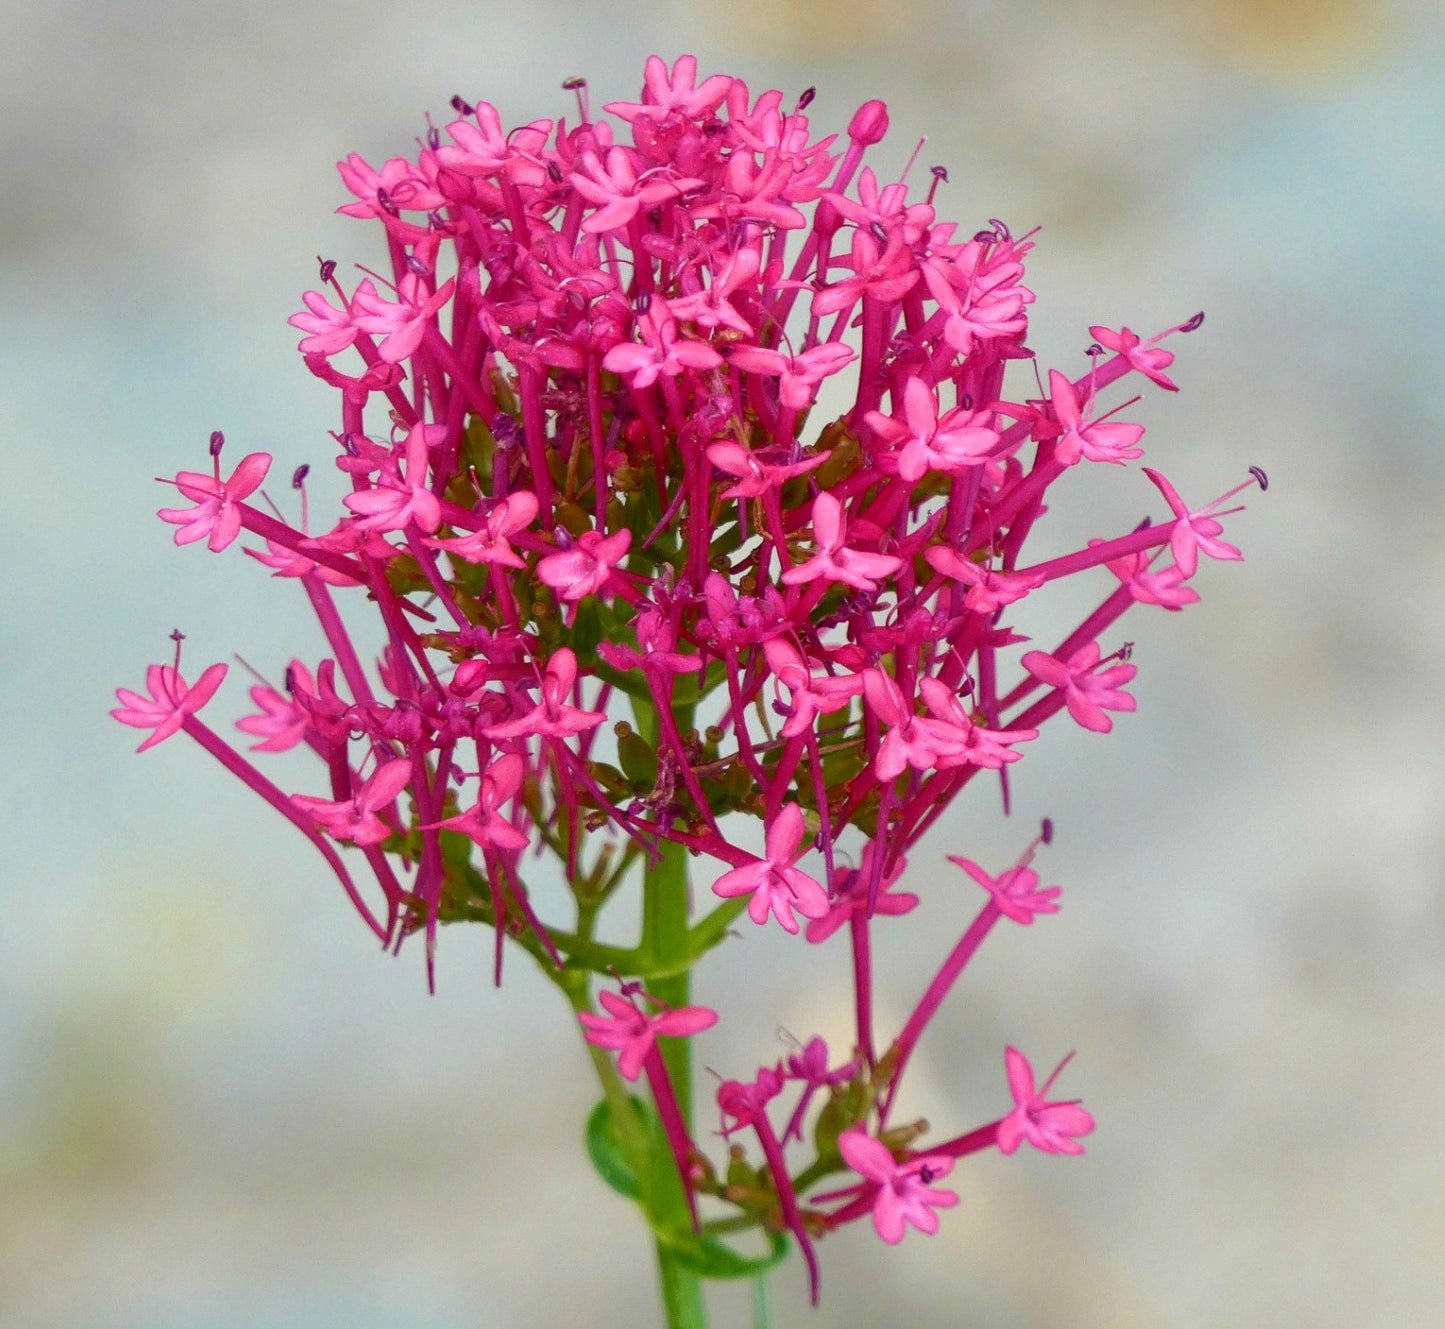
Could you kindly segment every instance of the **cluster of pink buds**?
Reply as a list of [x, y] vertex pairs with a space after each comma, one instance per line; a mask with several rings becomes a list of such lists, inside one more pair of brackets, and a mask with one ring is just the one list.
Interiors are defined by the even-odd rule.
[[[288, 794], [197, 716], [226, 669], [215, 664], [188, 688], [176, 663], [151, 667], [148, 699], [123, 689], [117, 718], [162, 738], [184, 730], [296, 826], [317, 848], [383, 945], [424, 933], [429, 972], [439, 925], [473, 919], [495, 928], [497, 978], [506, 937], [528, 951], [572, 1000], [607, 1091], [593, 1141], [619, 1188], [638, 1194], [651, 1121], [674, 1163], [674, 1191], [639, 1199], [692, 1271], [733, 1270], [715, 1237], [750, 1226], [798, 1243], [817, 1281], [813, 1242], [842, 1223], [869, 1215], [884, 1242], [935, 1229], [956, 1194], [936, 1185], [963, 1155], [989, 1147], [1075, 1153], [1094, 1122], [1076, 1102], [1052, 1101], [1021, 1053], [1006, 1050], [1011, 1106], [994, 1121], [920, 1151], [922, 1125], [891, 1122], [902, 1076], [920, 1038], [977, 947], [1000, 919], [1026, 926], [1059, 906], [1030, 864], [1049, 827], [999, 872], [954, 859], [986, 895], [898, 1033], [881, 1042], [874, 1027], [871, 937], [918, 903], [897, 887], [907, 855], [962, 790], [982, 774], [1001, 785], [1055, 714], [1100, 733], [1134, 706], [1129, 642], [1110, 640], [1130, 606], [1191, 604], [1198, 558], [1239, 559], [1220, 534], [1229, 499], [1263, 475], [1196, 509], [1147, 467], [1139, 496], [1162, 511], [1066, 555], [1031, 561], [1028, 539], [1077, 466], [1110, 463], [1131, 479], [1144, 431], [1104, 398], [1125, 381], [1173, 391], [1165, 340], [1200, 326], [1200, 315], [1143, 340], [1128, 328], [1091, 327], [1075, 365], [1040, 374], [1027, 347], [1029, 240], [997, 221], [960, 233], [934, 211], [947, 174], [935, 166], [920, 197], [862, 164], [889, 126], [881, 101], [860, 107], [843, 136], [814, 137], [806, 107], [722, 75], [701, 80], [687, 55], [670, 68], [650, 57], [641, 98], [593, 115], [579, 79], [576, 122], [539, 120], [507, 132], [492, 105], [452, 99], [457, 118], [378, 170], [355, 154], [339, 165], [351, 214], [384, 229], [390, 269], [344, 285], [330, 260], [294, 318], [306, 367], [340, 394], [337, 464], [350, 486], [339, 521], [320, 534], [308, 530], [304, 464], [294, 472], [299, 520], [259, 492], [272, 459], [254, 452], [225, 476], [216, 433], [212, 473], [181, 472], [173, 483], [191, 506], [160, 511], [179, 544], [205, 540], [213, 553], [249, 534], [247, 553], [309, 597], [330, 653], [250, 689], [257, 710], [237, 725], [262, 753], [309, 746], [323, 771], [317, 789]], [[715, 1168], [692, 1121], [688, 1042], [718, 1017], [688, 1002], [691, 967], [736, 926], [772, 927], [848, 951], [856, 987], [856, 1040], [839, 1066], [820, 1040], [717, 1090], [730, 1160]], [[1079, 587], [1079, 626], [1045, 650], [1014, 628], [1034, 591], [1065, 578]], [[530, 857], [554, 853], [576, 900], [575, 918], [540, 919], [524, 881]], [[632, 875], [642, 879], [642, 922], [632, 947], [597, 940], [597, 917]], [[343, 622], [375, 612], [373, 663]], [[647, 1081], [650, 1106], [616, 1083]]]

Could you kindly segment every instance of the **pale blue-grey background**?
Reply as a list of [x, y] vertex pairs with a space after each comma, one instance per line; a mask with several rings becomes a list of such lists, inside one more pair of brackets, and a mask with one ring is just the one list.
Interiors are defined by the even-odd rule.
[[[950, 173], [942, 214], [1043, 229], [1030, 269], [1040, 353], [1076, 357], [1091, 321], [1156, 329], [1205, 307], [1205, 329], [1178, 347], [1182, 397], [1147, 403], [1150, 456], [1196, 502], [1263, 464], [1274, 485], [1229, 526], [1249, 561], [1201, 573], [1202, 605], [1135, 617], [1140, 707], [1109, 739], [1056, 727], [1016, 773], [1020, 816], [1005, 826], [989, 796], [960, 807], [913, 863], [929, 904], [885, 961], [883, 1017], [895, 1019], [971, 899], [944, 853], [1002, 861], [1046, 812], [1060, 828], [1045, 871], [1067, 888], [1061, 916], [992, 940], [917, 1064], [912, 1107], [950, 1132], [999, 1110], [1005, 1041], [1046, 1062], [1077, 1046], [1066, 1084], [1102, 1122], [1085, 1160], [982, 1157], [955, 1174], [962, 1200], [936, 1239], [885, 1250], [865, 1228], [825, 1242], [825, 1307], [810, 1319], [795, 1267], [775, 1279], [781, 1324], [1197, 1329], [1212, 1325], [1431, 1328], [1444, 1322], [1445, 930], [1442, 709], [1445, 326], [1445, 39], [1431, 0], [1120, 0], [1111, 4], [845, 0], [717, 4], [153, 3], [0, 2], [0, 433], [4, 862], [0, 965], [0, 1323], [38, 1329], [444, 1329], [654, 1322], [647, 1244], [634, 1216], [590, 1176], [576, 1143], [590, 1095], [586, 1063], [559, 1001], [518, 963], [494, 993], [480, 934], [444, 937], [439, 995], [426, 997], [418, 956], [379, 957], [307, 847], [196, 750], [176, 741], [143, 756], [103, 712], [183, 628], [192, 669], [238, 651], [270, 674], [319, 645], [299, 598], [238, 555], [172, 549], [152, 477], [199, 464], [208, 432], [326, 469], [334, 404], [303, 370], [286, 324], [321, 252], [349, 262], [379, 257], [372, 230], [336, 217], [338, 156], [402, 153], [453, 92], [495, 101], [508, 124], [565, 110], [562, 77], [587, 74], [598, 101], [631, 95], [652, 49], [794, 93], [816, 84], [815, 124], [839, 127], [864, 97], [887, 99], [895, 127], [880, 161], [900, 163], [918, 135]], [[847, 1007], [838, 966], [769, 935], [722, 952], [698, 984], [730, 1017], [702, 1046], [703, 1061], [733, 1075], [780, 1051], [774, 1028], [844, 1037]], [[1103, 533], [1150, 502], [1139, 476], [1059, 495], [1058, 538]], [[240, 668], [212, 714], [241, 713]], [[746, 1323], [743, 1301], [725, 1294], [718, 1323]]]

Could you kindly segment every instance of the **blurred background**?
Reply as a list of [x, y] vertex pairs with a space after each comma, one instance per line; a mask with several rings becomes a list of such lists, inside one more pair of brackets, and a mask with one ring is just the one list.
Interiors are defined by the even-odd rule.
[[[331, 163], [411, 152], [426, 109], [445, 122], [452, 93], [494, 101], [508, 124], [571, 110], [561, 79], [587, 75], [596, 103], [632, 96], [652, 50], [793, 94], [816, 84], [815, 126], [839, 129], [864, 98], [887, 100], [894, 128], [875, 165], [897, 167], [924, 134], [923, 162], [949, 168], [940, 215], [1042, 230], [1029, 269], [1041, 360], [1078, 363], [1090, 322], [1155, 330], [1206, 309], [1204, 329], [1176, 345], [1181, 397], [1144, 403], [1151, 458], [1197, 503], [1263, 465], [1273, 485], [1228, 526], [1249, 561], [1202, 569], [1203, 602], [1181, 615], [1136, 613], [1139, 710], [1108, 738], [1056, 726], [1016, 772], [1017, 816], [1006, 824], [982, 783], [913, 859], [928, 902], [883, 958], [881, 1027], [902, 1018], [923, 969], [976, 902], [944, 854], [1008, 862], [1046, 813], [1059, 829], [1041, 868], [1066, 888], [1062, 915], [991, 939], [917, 1061], [910, 1108], [953, 1134], [1006, 1107], [1001, 1049], [1012, 1041], [1045, 1066], [1077, 1047], [1062, 1088], [1085, 1098], [1101, 1124], [1084, 1159], [981, 1156], [954, 1174], [962, 1199], [937, 1237], [886, 1250], [865, 1226], [824, 1243], [824, 1308], [809, 1314], [796, 1260], [773, 1278], [780, 1324], [1171, 1329], [1230, 1325], [1435, 1329], [1445, 1321], [1445, 891], [1444, 530], [1445, 22], [1434, 0], [830, 0], [602, 3], [0, 0], [0, 385], [3, 806], [9, 810], [0, 935], [0, 1323], [35, 1329], [474, 1329], [654, 1324], [649, 1247], [636, 1216], [593, 1178], [578, 1146], [591, 1077], [560, 1000], [515, 956], [503, 991], [490, 989], [487, 935], [444, 934], [437, 996], [427, 997], [419, 952], [384, 958], [303, 842], [191, 745], [176, 740], [142, 756], [104, 713], [184, 629], [191, 671], [238, 652], [271, 675], [320, 646], [301, 599], [238, 554], [173, 549], [153, 477], [202, 464], [208, 433], [328, 471], [333, 395], [304, 372], [287, 322], [321, 255], [378, 260], [379, 232], [331, 214], [346, 198]], [[697, 983], [729, 1018], [700, 1045], [705, 1063], [735, 1075], [784, 1050], [777, 1029], [847, 1041], [844, 956], [803, 955], [775, 934], [721, 950]], [[1058, 511], [1066, 536], [1122, 530], [1153, 498], [1136, 473], [1099, 490], [1101, 510]], [[236, 667], [210, 717], [242, 713], [244, 672]], [[719, 1325], [748, 1323], [742, 1290], [716, 1299]]]

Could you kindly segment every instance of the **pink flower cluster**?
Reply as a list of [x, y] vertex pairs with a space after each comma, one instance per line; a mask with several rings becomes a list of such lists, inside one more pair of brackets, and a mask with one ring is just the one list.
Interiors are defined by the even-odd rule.
[[[934, 1186], [959, 1156], [991, 1145], [1073, 1152], [1094, 1123], [1078, 1105], [1047, 1102], [1023, 1056], [1007, 1051], [1012, 1111], [920, 1155], [889, 1118], [911, 1051], [964, 966], [998, 919], [1024, 924], [1059, 907], [1024, 858], [998, 875], [956, 859], [988, 895], [897, 1035], [880, 1047], [873, 1028], [871, 934], [918, 903], [894, 888], [907, 855], [965, 786], [985, 774], [1001, 784], [1057, 712], [1098, 733], [1134, 706], [1129, 645], [1108, 640], [1130, 606], [1190, 604], [1199, 558], [1239, 559], [1220, 537], [1229, 495], [1193, 509], [1155, 469], [1142, 472], [1167, 505], [1137, 526], [1040, 562], [1029, 539], [1076, 466], [1135, 462], [1144, 432], [1105, 397], [1126, 380], [1173, 391], [1165, 340], [1199, 326], [1201, 315], [1146, 339], [1096, 326], [1075, 364], [1040, 375], [1027, 346], [1031, 239], [996, 221], [961, 231], [934, 211], [946, 174], [935, 167], [921, 195], [862, 164], [889, 126], [881, 101], [861, 106], [842, 135], [815, 136], [808, 103], [698, 70], [689, 55], [669, 67], [652, 56], [641, 97], [594, 116], [578, 83], [578, 115], [505, 129], [493, 106], [453, 101], [458, 118], [378, 169], [353, 154], [339, 169], [353, 200], [340, 210], [383, 229], [391, 272], [344, 285], [330, 260], [294, 318], [306, 367], [340, 394], [337, 465], [349, 486], [341, 515], [320, 535], [253, 501], [271, 458], [253, 453], [223, 479], [216, 436], [213, 475], [181, 472], [174, 485], [195, 506], [161, 511], [177, 539], [222, 551], [244, 531], [263, 545], [245, 551], [308, 597], [330, 649], [315, 667], [293, 659], [281, 685], [258, 682], [241, 729], [265, 753], [306, 745], [319, 760], [320, 790], [287, 795], [197, 717], [224, 665], [187, 690], [176, 665], [151, 667], [151, 701], [122, 690], [117, 718], [161, 737], [183, 729], [308, 835], [383, 943], [424, 932], [430, 968], [439, 923], [485, 920], [549, 967], [648, 977], [657, 949], [601, 946], [589, 924], [627, 870], [675, 853], [707, 866], [711, 911], [687, 924], [689, 965], [742, 914], [819, 946], [845, 933], [858, 995], [854, 1056], [831, 1072], [823, 1046], [719, 1091], [727, 1131], [750, 1130], [763, 1164], [718, 1177], [697, 1146], [658, 1045], [708, 1028], [716, 1014], [627, 985], [581, 1015], [588, 1039], [652, 1086], [689, 1198], [710, 1193], [801, 1243], [867, 1213], [886, 1242], [935, 1227], [954, 1193]], [[1077, 628], [1049, 648], [1018, 653], [1020, 616], [1036, 591], [1068, 578], [1083, 601]], [[524, 881], [524, 857], [536, 845], [556, 851], [579, 902], [576, 926], [538, 919]], [[787, 1155], [816, 1093], [826, 1100], [806, 1181], [848, 1169], [861, 1181], [807, 1201]], [[381, 656], [370, 668], [341, 608], [372, 616]], [[377, 882], [374, 897], [354, 883], [335, 842], [351, 845]], [[780, 1136], [767, 1106], [792, 1085], [800, 1100]]]

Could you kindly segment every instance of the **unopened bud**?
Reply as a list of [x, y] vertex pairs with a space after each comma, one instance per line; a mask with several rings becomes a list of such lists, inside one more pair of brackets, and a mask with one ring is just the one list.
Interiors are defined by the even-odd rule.
[[879, 100], [870, 100], [858, 109], [850, 121], [847, 132], [850, 139], [864, 147], [870, 146], [882, 140], [889, 128], [889, 119], [885, 103]]

